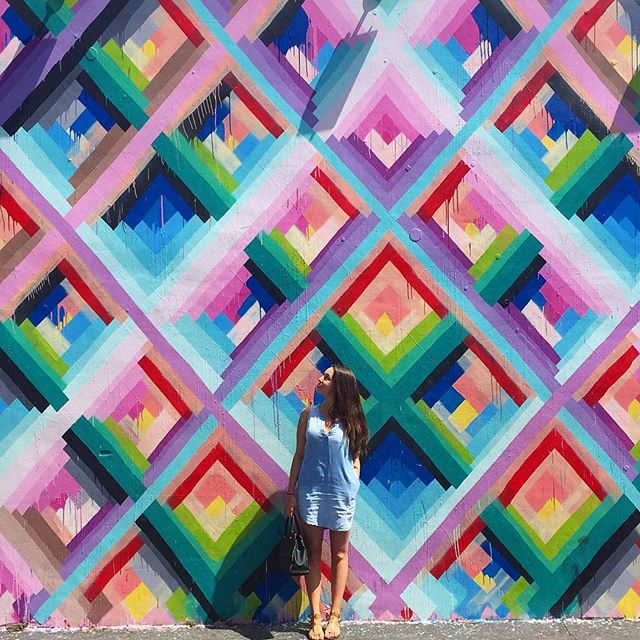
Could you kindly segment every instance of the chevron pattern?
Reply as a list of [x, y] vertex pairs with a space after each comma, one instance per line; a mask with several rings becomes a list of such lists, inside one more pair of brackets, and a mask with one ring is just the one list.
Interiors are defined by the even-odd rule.
[[[25, 620], [52, 626], [146, 624], [223, 620], [273, 622], [306, 616], [309, 602], [299, 583], [271, 568], [272, 552], [283, 529], [281, 506], [300, 410], [310, 403], [318, 373], [338, 358], [356, 372], [371, 433], [370, 451], [364, 462], [344, 608], [345, 618], [389, 620], [640, 616], [640, 93], [640, 7], [630, 0], [182, 0], [0, 0], [0, 579], [0, 624]], [[329, 547], [323, 550], [323, 590], [330, 594]]]

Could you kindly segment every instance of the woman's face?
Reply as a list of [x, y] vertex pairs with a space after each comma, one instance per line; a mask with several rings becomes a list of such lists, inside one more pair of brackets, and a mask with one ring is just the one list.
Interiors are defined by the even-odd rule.
[[329, 367], [320, 377], [316, 388], [319, 393], [325, 397], [332, 397], [334, 389], [333, 382], [334, 371], [333, 367]]

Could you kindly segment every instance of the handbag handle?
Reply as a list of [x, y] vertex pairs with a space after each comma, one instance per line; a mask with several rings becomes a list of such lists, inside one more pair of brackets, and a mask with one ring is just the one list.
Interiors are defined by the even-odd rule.
[[[294, 532], [300, 534], [301, 532], [301, 528], [296, 515], [295, 512], [292, 516], [288, 516], [285, 521], [284, 536]], [[294, 523], [295, 525], [295, 532], [294, 529]]]

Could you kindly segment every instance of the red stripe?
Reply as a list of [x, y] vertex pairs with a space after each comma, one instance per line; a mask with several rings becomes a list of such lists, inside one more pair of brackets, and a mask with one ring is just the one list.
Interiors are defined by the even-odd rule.
[[192, 413], [190, 409], [182, 399], [178, 392], [155, 364], [148, 356], [143, 356], [138, 363], [143, 370], [183, 418], [188, 418]]
[[316, 167], [312, 172], [312, 176], [318, 183], [348, 216], [353, 219], [361, 212], [353, 205], [351, 203], [344, 194], [329, 177], [329, 176], [318, 167]]
[[279, 364], [261, 390], [270, 398], [282, 385], [304, 359], [315, 347], [319, 340], [315, 332], [305, 338], [292, 353]]
[[221, 462], [234, 478], [252, 497], [261, 508], [265, 511], [271, 508], [272, 504], [253, 482], [245, 472], [233, 459], [220, 443], [217, 443], [180, 485], [168, 499], [167, 504], [173, 509], [183, 502], [208, 471], [217, 461]]
[[574, 450], [558, 432], [557, 439], [555, 447], [581, 478], [590, 488], [601, 502], [607, 496], [607, 492], [603, 487], [600, 482], [587, 465], [585, 460], [581, 459]]
[[197, 47], [204, 41], [204, 38], [197, 28], [178, 6], [176, 4], [173, 0], [160, 0], [160, 4], [170, 16], [175, 23], [190, 41]]
[[512, 101], [503, 113], [496, 121], [495, 125], [502, 133], [506, 130], [531, 102], [534, 97], [555, 72], [555, 68], [548, 61], [543, 66], [520, 92], [518, 92]]
[[554, 447], [553, 439], [551, 434], [555, 432], [550, 432], [532, 454], [526, 458], [507, 484], [499, 496], [499, 500], [505, 507], [509, 505], [523, 485], [548, 455]]
[[411, 266], [404, 260], [391, 244], [387, 242], [385, 246], [333, 306], [334, 311], [341, 317], [348, 311], [366, 288], [371, 283], [386, 264], [390, 261], [397, 268], [407, 281], [441, 318], [447, 314], [447, 309], [430, 290], [418, 276]]
[[609, 367], [598, 381], [593, 386], [583, 398], [588, 405], [592, 406], [601, 400], [604, 395], [608, 390], [630, 367], [633, 362], [639, 353], [632, 345], [624, 354]]
[[465, 343], [471, 350], [483, 363], [489, 370], [498, 383], [519, 407], [526, 401], [527, 396], [512, 379], [480, 342], [471, 336], [469, 336], [465, 339]]
[[40, 228], [36, 222], [31, 218], [4, 187], [0, 185], [0, 203], [6, 210], [9, 216], [21, 226], [29, 236], [33, 236]]
[[444, 202], [452, 197], [464, 177], [469, 171], [469, 166], [461, 160], [446, 177], [433, 193], [429, 197], [418, 210], [417, 214], [423, 221], [427, 222], [436, 212]]
[[429, 571], [437, 580], [446, 572], [451, 565], [462, 553], [483, 529], [485, 525], [481, 518], [476, 518], [458, 539], [457, 545], [449, 548], [435, 566]]
[[113, 319], [113, 317], [104, 306], [93, 291], [79, 274], [65, 258], [59, 263], [58, 267], [76, 291], [86, 302], [101, 319], [105, 324], [109, 324]]
[[143, 545], [142, 537], [136, 536], [105, 565], [85, 591], [85, 595], [88, 601], [92, 602], [97, 596], [101, 594], [104, 588], [116, 574], [118, 572], [127, 565], [127, 564]]
[[592, 491], [601, 501], [606, 497], [607, 493], [598, 480], [592, 473], [585, 461], [580, 458], [573, 449], [564, 439], [559, 432], [553, 429], [544, 439], [536, 449], [524, 462], [511, 479], [499, 497], [500, 501], [505, 507], [509, 505], [523, 485], [554, 449], [565, 459]]
[[425, 284], [415, 271], [400, 255], [391, 245], [388, 245], [391, 253], [391, 261], [414, 289], [429, 305], [441, 319], [448, 314], [448, 310]]
[[229, 73], [224, 80], [230, 87], [238, 97], [257, 118], [268, 131], [276, 138], [280, 136], [284, 130], [258, 101], [238, 80], [233, 74]]
[[586, 36], [591, 29], [602, 16], [607, 9], [613, 2], [613, 0], [598, 0], [592, 8], [584, 12], [572, 30], [572, 34], [578, 42], [581, 42]]

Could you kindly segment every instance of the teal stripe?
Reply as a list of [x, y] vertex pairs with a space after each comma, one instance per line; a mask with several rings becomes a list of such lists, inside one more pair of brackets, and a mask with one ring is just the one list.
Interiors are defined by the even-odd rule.
[[213, 418], [209, 417], [199, 428], [176, 456], [138, 500], [124, 515], [105, 537], [89, 552], [85, 558], [60, 586], [56, 589], [34, 614], [34, 618], [38, 623], [42, 624], [52, 615], [62, 602], [66, 600], [98, 564], [105, 555], [113, 548], [135, 523], [137, 519], [147, 510], [213, 432], [215, 428]]

